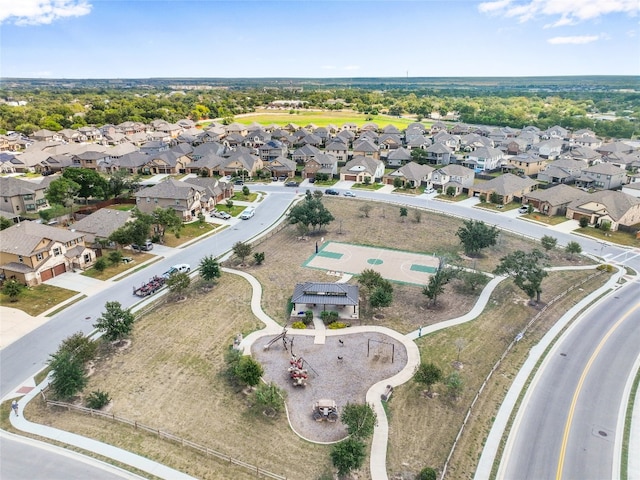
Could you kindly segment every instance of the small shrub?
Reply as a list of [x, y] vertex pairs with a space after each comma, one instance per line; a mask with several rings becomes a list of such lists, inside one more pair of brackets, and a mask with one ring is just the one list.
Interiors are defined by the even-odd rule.
[[93, 409], [100, 409], [107, 405], [111, 400], [111, 399], [108, 393], [100, 390], [92, 391], [87, 397], [86, 402], [86, 407]]
[[112, 264], [116, 265], [120, 263], [122, 259], [122, 253], [118, 250], [113, 251], [109, 252], [108, 256], [109, 260]]
[[94, 267], [98, 272], [102, 272], [107, 268], [108, 264], [107, 258], [101, 257], [99, 258], [98, 258], [94, 265]]
[[306, 325], [304, 322], [300, 321], [297, 321], [292, 324], [292, 328], [297, 329], [306, 329]]
[[322, 311], [320, 316], [324, 324], [327, 325], [337, 321], [339, 319], [339, 315], [337, 311]]
[[312, 310], [308, 310], [306, 311], [305, 312], [304, 323], [307, 325], [313, 322], [313, 312]]
[[327, 326], [328, 329], [340, 329], [348, 327], [348, 325], [347, 324], [342, 322], [334, 321]]
[[579, 224], [581, 228], [586, 228], [589, 224], [589, 218], [584, 216], [579, 219]]
[[436, 470], [430, 467], [425, 467], [425, 468], [421, 470], [419, 474], [416, 476], [416, 480], [436, 480], [437, 478], [437, 474]]

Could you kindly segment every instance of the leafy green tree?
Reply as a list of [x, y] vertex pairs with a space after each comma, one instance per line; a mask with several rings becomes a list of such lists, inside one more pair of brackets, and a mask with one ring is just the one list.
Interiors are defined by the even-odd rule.
[[579, 254], [582, 252], [582, 248], [580, 244], [578, 242], [574, 241], [569, 241], [571, 242], [568, 242], [565, 248], [565, 252], [569, 254], [572, 258], [575, 255]]
[[92, 341], [89, 337], [85, 336], [82, 332], [76, 332], [62, 341], [58, 350], [65, 350], [77, 357], [83, 364], [95, 358], [97, 352], [98, 346], [97, 342]]
[[237, 363], [235, 370], [235, 374], [238, 380], [244, 384], [252, 387], [258, 385], [259, 382], [264, 372], [262, 366], [250, 356], [242, 356]]
[[363, 464], [365, 457], [365, 445], [361, 440], [351, 437], [334, 445], [330, 454], [333, 465], [337, 468], [339, 477], [343, 477], [347, 475], [353, 470], [359, 469]]
[[45, 196], [49, 204], [68, 205], [73, 202], [73, 198], [77, 195], [81, 187], [77, 182], [64, 177], [60, 177], [49, 184], [49, 186], [45, 192]]
[[110, 262], [114, 265], [118, 265], [122, 260], [122, 252], [118, 250], [114, 250], [114, 251], [109, 252], [108, 256], [109, 262]]
[[105, 257], [99, 257], [94, 264], [94, 268], [99, 272], [103, 272], [108, 266], [108, 262]]
[[260, 265], [264, 262], [265, 256], [265, 252], [255, 252], [253, 256], [255, 261], [256, 265]]
[[136, 317], [131, 313], [130, 309], [123, 309], [120, 302], [114, 301], [105, 303], [105, 312], [101, 315], [93, 326], [95, 328], [102, 332], [107, 341], [118, 341], [130, 335], [133, 329], [133, 325]]
[[393, 288], [392, 283], [385, 279], [382, 279], [374, 288], [370, 295], [369, 302], [372, 308], [377, 309], [390, 306], [392, 302], [393, 298]]
[[200, 267], [200, 277], [207, 282], [212, 282], [221, 277], [221, 271], [219, 263], [216, 257], [210, 255], [202, 258], [199, 265]]
[[312, 229], [314, 230], [320, 230], [335, 219], [328, 209], [323, 205], [321, 198], [315, 198], [312, 196], [306, 196], [304, 200], [295, 205], [290, 211], [288, 215], [288, 220], [290, 224], [296, 225], [301, 224], [306, 226], [308, 231]]
[[445, 384], [447, 388], [447, 392], [450, 398], [457, 400], [461, 394], [464, 386], [464, 382], [462, 378], [458, 372], [453, 372], [449, 374], [445, 380]]
[[171, 207], [163, 208], [157, 207], [151, 215], [151, 221], [154, 228], [154, 232], [162, 241], [167, 230], [177, 233], [179, 232], [183, 225], [182, 220], [177, 214], [175, 210]]
[[491, 192], [490, 197], [490, 202], [496, 204], [500, 204], [502, 199], [500, 195], [496, 192]]
[[0, 231], [10, 227], [14, 224], [14, 222], [7, 218], [0, 216]]
[[342, 423], [346, 425], [347, 431], [351, 437], [362, 439], [368, 438], [372, 435], [377, 422], [377, 417], [371, 406], [366, 403], [362, 404], [348, 403], [344, 407], [340, 418], [341, 418]]
[[24, 289], [24, 285], [14, 279], [11, 279], [4, 282], [4, 284], [2, 288], [2, 292], [10, 298], [10, 302], [17, 302]]
[[229, 199], [227, 199], [225, 203], [227, 208], [230, 210], [232, 209], [234, 204], [233, 200]]
[[250, 255], [252, 251], [252, 247], [250, 244], [242, 242], [237, 242], [233, 245], [232, 249], [234, 253], [240, 260], [242, 265], [244, 265], [245, 259]]
[[427, 394], [430, 398], [432, 394], [431, 389], [433, 385], [437, 383], [441, 380], [443, 375], [441, 369], [432, 363], [421, 363], [417, 368], [414, 376], [414, 380], [419, 383], [424, 384], [427, 388]]
[[83, 363], [78, 356], [66, 350], [59, 350], [54, 354], [52, 354], [49, 360], [49, 365], [52, 370], [50, 387], [56, 396], [63, 399], [67, 399], [75, 395], [83, 389], [88, 382]]
[[398, 177], [395, 177], [393, 181], [393, 187], [396, 189], [402, 188], [403, 184], [402, 180]]
[[124, 191], [131, 188], [131, 184], [129, 180], [129, 173], [125, 170], [119, 169], [109, 175], [108, 181], [108, 190], [109, 194], [115, 197], [119, 197]]
[[68, 168], [64, 170], [62, 177], [79, 184], [80, 188], [77, 194], [79, 196], [85, 198], [85, 202], [90, 197], [100, 198], [102, 199], [107, 198], [109, 191], [109, 186], [107, 181], [101, 174], [94, 170], [85, 168]]
[[477, 271], [461, 271], [457, 273], [457, 277], [462, 281], [462, 285], [461, 289], [465, 292], [474, 292], [480, 287], [485, 285], [488, 281], [488, 277], [484, 273]]
[[262, 407], [273, 411], [277, 413], [283, 410], [284, 406], [284, 400], [286, 392], [278, 387], [274, 382], [268, 384], [266, 383], [260, 382], [255, 392], [256, 403]]
[[[446, 192], [445, 192], [447, 196], [454, 197], [456, 194], [456, 188], [452, 186], [450, 186], [446, 188]], [[481, 199], [482, 201], [482, 198]]]
[[172, 294], [180, 298], [189, 287], [191, 283], [191, 279], [187, 273], [174, 273], [167, 279], [166, 284]]
[[507, 275], [513, 278], [515, 284], [528, 295], [530, 299], [536, 298], [536, 302], [540, 302], [541, 286], [543, 279], [549, 274], [545, 269], [546, 265], [546, 255], [539, 250], [535, 249], [529, 253], [519, 250], [501, 258], [500, 263], [494, 271], [495, 275]]
[[250, 195], [250, 190], [248, 186], [243, 186], [242, 190], [242, 194], [246, 197]]
[[465, 220], [462, 227], [460, 227], [456, 233], [462, 244], [466, 255], [471, 256], [477, 256], [483, 248], [495, 245], [500, 231], [495, 227], [491, 227], [487, 225], [482, 221], [470, 220]]
[[547, 251], [553, 250], [556, 247], [557, 243], [557, 238], [548, 235], [544, 235], [541, 239], [541, 244], [543, 248]]
[[430, 467], [424, 467], [420, 472], [416, 478], [416, 480], [437, 480], [437, 471], [434, 469]]
[[400, 207], [400, 216], [403, 221], [404, 221], [404, 218], [407, 217], [408, 213], [408, 211], [406, 207]]
[[579, 220], [579, 226], [582, 228], [587, 228], [589, 224], [589, 218], [585, 216], [581, 216]]
[[446, 286], [454, 276], [454, 271], [450, 268], [440, 268], [435, 274], [431, 276], [427, 285], [423, 287], [422, 293], [431, 300], [432, 305], [435, 305], [437, 301], [437, 297], [444, 292]]
[[611, 229], [611, 223], [612, 222], [604, 220], [606, 221], [602, 221], [600, 225], [600, 229], [605, 232], [609, 232]]

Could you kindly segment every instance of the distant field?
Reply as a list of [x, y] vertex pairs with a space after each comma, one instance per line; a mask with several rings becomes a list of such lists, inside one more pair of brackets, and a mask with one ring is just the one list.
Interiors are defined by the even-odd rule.
[[[359, 126], [371, 122], [378, 124], [379, 128], [389, 125], [393, 125], [402, 130], [412, 123], [418, 121], [413, 118], [402, 118], [385, 115], [374, 115], [360, 114], [353, 111], [294, 110], [295, 114], [291, 114], [287, 110], [278, 111], [263, 109], [257, 109], [255, 113], [238, 115], [234, 117], [234, 121], [241, 124], [246, 125], [256, 122], [263, 125], [275, 124], [283, 126], [292, 123], [302, 127], [311, 124], [322, 127], [332, 124], [340, 126], [346, 123], [353, 123]], [[426, 127], [432, 123], [422, 122]]]

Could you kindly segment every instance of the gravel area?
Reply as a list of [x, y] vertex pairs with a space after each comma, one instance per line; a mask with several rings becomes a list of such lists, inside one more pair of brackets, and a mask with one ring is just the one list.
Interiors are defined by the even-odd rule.
[[320, 398], [335, 399], [339, 415], [346, 403], [364, 403], [367, 391], [371, 385], [391, 377], [403, 369], [407, 362], [407, 351], [403, 344], [397, 340], [380, 333], [358, 333], [327, 337], [325, 345], [314, 345], [314, 336], [298, 335], [290, 331], [286, 334], [288, 339], [293, 339], [293, 351], [298, 358], [302, 356], [309, 374], [306, 387], [294, 387], [289, 377], [288, 370], [291, 352], [285, 350], [282, 341], [277, 341], [267, 351], [263, 348], [275, 335], [261, 337], [254, 342], [251, 351], [254, 358], [261, 363], [264, 369], [263, 379], [268, 382], [272, 381], [288, 393], [286, 401], [292, 427], [302, 437], [315, 442], [335, 442], [347, 437], [346, 428], [339, 420], [335, 423], [314, 421], [312, 417], [313, 404]]

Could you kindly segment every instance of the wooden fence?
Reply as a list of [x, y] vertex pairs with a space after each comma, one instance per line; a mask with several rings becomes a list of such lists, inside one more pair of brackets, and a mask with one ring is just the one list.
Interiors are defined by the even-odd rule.
[[157, 428], [150, 427], [136, 421], [134, 421], [109, 413], [63, 402], [47, 400], [43, 390], [42, 394], [47, 406], [53, 406], [88, 414], [93, 417], [100, 417], [128, 425], [137, 430], [141, 430], [152, 434], [180, 445], [183, 447], [188, 447], [206, 455], [211, 456], [223, 461], [243, 468], [256, 474], [256, 476], [278, 480], [286, 480], [286, 477], [266, 470], [234, 458], [230, 456], [183, 438], [161, 430]]
[[445, 478], [450, 461], [455, 451], [458, 442], [462, 435], [476, 403], [482, 392], [487, 385], [491, 377], [501, 365], [506, 356], [511, 350], [523, 337], [526, 332], [546, 311], [549, 307], [561, 299], [576, 288], [578, 288], [588, 281], [604, 273], [604, 271], [599, 270], [577, 284], [573, 285], [569, 288], [555, 297], [538, 312], [516, 336], [507, 347], [498, 361], [494, 365], [482, 384], [479, 389], [470, 405], [447, 458], [442, 471], [441, 480]]

